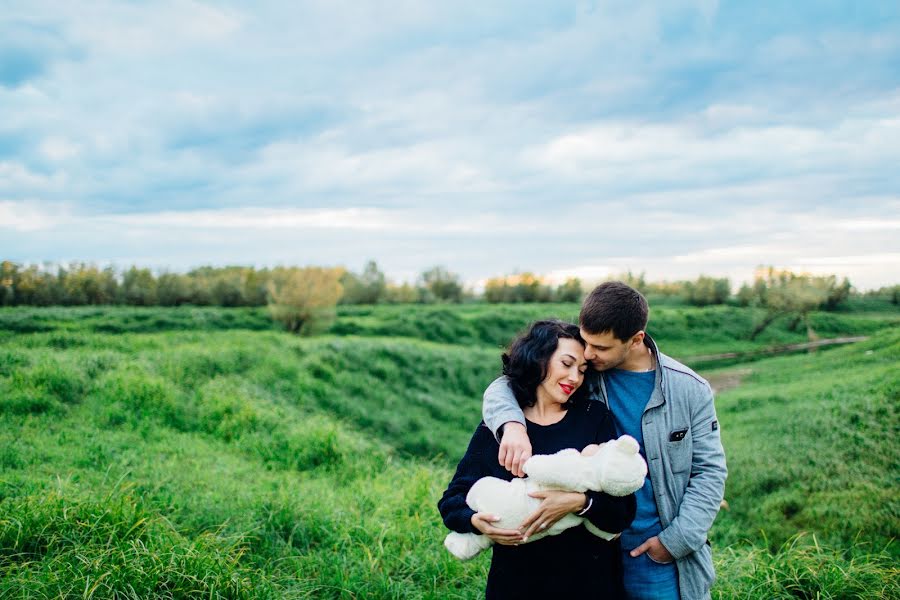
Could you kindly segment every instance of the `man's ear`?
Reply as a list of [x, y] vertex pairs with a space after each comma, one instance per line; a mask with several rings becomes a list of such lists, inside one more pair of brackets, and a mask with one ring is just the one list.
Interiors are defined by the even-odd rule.
[[645, 335], [645, 331], [640, 330], [631, 337], [630, 342], [630, 346], [635, 347], [642, 343], [644, 339]]

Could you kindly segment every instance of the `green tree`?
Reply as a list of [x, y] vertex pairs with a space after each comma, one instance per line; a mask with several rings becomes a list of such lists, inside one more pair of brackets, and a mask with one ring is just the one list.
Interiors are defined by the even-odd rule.
[[247, 275], [247, 269], [243, 267], [230, 266], [211, 270], [211, 301], [215, 306], [234, 307], [246, 305], [244, 296], [245, 282]]
[[192, 302], [191, 281], [187, 275], [175, 273], [164, 272], [160, 274], [157, 280], [157, 295], [158, 301], [161, 306], [178, 306]]
[[560, 302], [581, 302], [584, 295], [584, 292], [580, 278], [568, 278], [565, 282], [558, 286], [556, 293], [556, 300]]
[[[543, 279], [530, 272], [526, 272], [497, 278], [491, 278], [486, 282], [484, 296], [486, 301], [493, 303], [501, 302], [508, 303], [530, 303], [551, 302], [554, 298], [554, 290], [542, 280]], [[580, 281], [578, 285], [580, 291]]]
[[16, 289], [19, 278], [19, 265], [10, 261], [4, 260], [0, 265], [0, 305], [5, 306], [10, 306], [16, 304]]
[[387, 289], [387, 282], [384, 273], [380, 271], [375, 261], [371, 260], [366, 263], [362, 273], [358, 275], [348, 271], [344, 275], [341, 282], [344, 289], [341, 304], [375, 304], [385, 301]]
[[645, 273], [634, 274], [630, 269], [628, 271], [613, 278], [613, 280], [620, 281], [646, 295], [648, 291], [648, 284], [646, 281]]
[[120, 297], [125, 304], [139, 306], [152, 306], [158, 304], [157, 287], [157, 283], [150, 269], [133, 266], [123, 273], [122, 283], [120, 287]]
[[267, 302], [267, 289], [269, 278], [269, 273], [268, 269], [257, 270], [252, 268], [248, 268], [245, 274], [243, 295], [247, 306], [265, 306]]
[[715, 278], [702, 275], [696, 280], [684, 282], [682, 290], [685, 300], [690, 304], [697, 306], [702, 306], [720, 304], [726, 303], [730, 296], [731, 292], [730, 281], [726, 278]]
[[82, 263], [71, 263], [62, 281], [63, 295], [63, 303], [71, 305], [98, 305], [111, 304], [116, 301], [118, 289], [118, 283], [114, 269], [110, 266], [103, 270], [92, 264]]
[[738, 297], [750, 298], [750, 304], [765, 308], [766, 312], [761, 322], [756, 325], [751, 333], [750, 339], [754, 339], [778, 317], [787, 315], [793, 317], [792, 327], [802, 323], [806, 325], [808, 337], [814, 340], [816, 336], [809, 322], [809, 314], [814, 310], [837, 306], [846, 299], [851, 287], [846, 277], [840, 284], [835, 275], [823, 276], [816, 276], [805, 274], [797, 274], [787, 270], [778, 270], [772, 267], [757, 270], [753, 286], [748, 291], [743, 287]]
[[507, 282], [506, 277], [489, 278], [485, 284], [484, 297], [487, 302], [492, 303], [505, 303], [512, 302], [513, 294], [512, 287]]
[[434, 266], [421, 274], [420, 279], [421, 287], [425, 292], [424, 301], [437, 301], [458, 303], [462, 301], [464, 290], [458, 275], [451, 272], [442, 266]]
[[418, 289], [414, 286], [405, 282], [400, 286], [388, 283], [385, 293], [385, 302], [393, 304], [409, 304], [419, 301], [420, 295]]

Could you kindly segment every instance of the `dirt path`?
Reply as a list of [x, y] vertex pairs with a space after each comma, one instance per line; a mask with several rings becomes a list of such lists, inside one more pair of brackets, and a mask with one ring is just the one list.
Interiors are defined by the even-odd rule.
[[746, 376], [752, 373], [752, 369], [748, 367], [742, 367], [738, 368], [707, 374], [700, 374], [707, 379], [716, 394], [738, 387]]
[[854, 336], [819, 340], [808, 342], [774, 346], [760, 349], [741, 352], [733, 352], [687, 357], [681, 361], [687, 364], [728, 359], [748, 359], [758, 357], [783, 354], [805, 350], [814, 350], [821, 347], [854, 343], [867, 340], [869, 336]]
[[[747, 360], [801, 351], [814, 351], [818, 348], [827, 346], [853, 343], [866, 340], [868, 336], [854, 336], [820, 340], [810, 342], [778, 346], [743, 352], [734, 352], [690, 357], [683, 360], [684, 364], [690, 364], [732, 359]], [[744, 378], [753, 372], [750, 366], [736, 366], [730, 369], [706, 373], [702, 366], [698, 366], [698, 370], [709, 382], [715, 393], [720, 393], [738, 387]]]

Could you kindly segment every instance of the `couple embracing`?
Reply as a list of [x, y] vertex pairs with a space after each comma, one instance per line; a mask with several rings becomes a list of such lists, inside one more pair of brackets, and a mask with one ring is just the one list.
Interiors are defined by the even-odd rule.
[[[645, 331], [649, 313], [646, 299], [637, 291], [621, 282], [607, 282], [594, 289], [583, 302], [578, 326], [558, 321], [538, 321], [503, 354], [503, 374], [485, 390], [482, 421], [438, 506], [446, 525], [453, 531], [486, 535], [495, 543], [486, 591], [486, 598], [626, 598], [654, 600], [701, 600], [709, 597], [714, 573], [707, 533], [723, 500], [726, 466], [710, 385], [689, 368], [661, 353]], [[534, 494], [542, 503], [516, 530], [493, 527], [494, 516], [476, 512], [466, 505], [466, 493], [480, 477], [491, 476], [507, 480], [524, 476], [522, 466], [532, 454], [551, 454], [565, 448], [579, 448], [612, 440], [626, 433], [637, 440], [649, 473], [642, 488], [630, 496], [616, 497], [600, 492], [545, 491]], [[581, 515], [601, 530], [622, 533], [618, 538], [607, 542], [579, 526], [526, 544], [527, 538], [571, 513]]]

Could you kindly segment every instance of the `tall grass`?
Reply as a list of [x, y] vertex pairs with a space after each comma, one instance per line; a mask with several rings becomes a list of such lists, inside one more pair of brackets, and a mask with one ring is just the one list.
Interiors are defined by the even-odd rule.
[[895, 557], [888, 552], [863, 544], [855, 545], [850, 552], [821, 545], [815, 536], [798, 533], [773, 550], [763, 547], [725, 548], [716, 559], [717, 582], [713, 596], [722, 600], [742, 598], [776, 600], [884, 600], [900, 598], [900, 571]]

